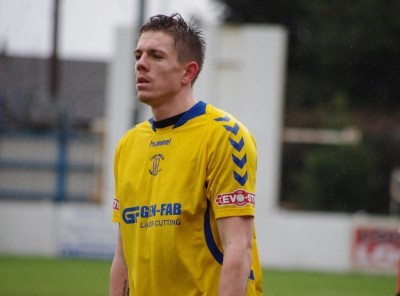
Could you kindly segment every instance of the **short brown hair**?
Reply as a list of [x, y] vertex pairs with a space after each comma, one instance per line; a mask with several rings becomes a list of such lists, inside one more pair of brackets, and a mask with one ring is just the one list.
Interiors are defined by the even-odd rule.
[[162, 15], [157, 15], [150, 17], [148, 21], [140, 27], [139, 36], [144, 32], [149, 31], [160, 31], [171, 35], [175, 41], [175, 47], [178, 53], [178, 59], [180, 62], [195, 61], [199, 67], [199, 71], [193, 81], [195, 81], [203, 66], [204, 60], [206, 43], [202, 32], [197, 25], [191, 21], [188, 24], [179, 13], [175, 13], [170, 16]]

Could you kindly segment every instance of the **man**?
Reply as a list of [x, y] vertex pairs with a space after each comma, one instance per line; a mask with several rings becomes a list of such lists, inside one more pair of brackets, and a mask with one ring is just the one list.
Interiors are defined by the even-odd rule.
[[206, 295], [262, 295], [262, 277], [255, 238], [254, 221], [254, 208], [256, 169], [256, 149], [254, 139], [245, 127], [229, 114], [201, 101], [196, 101], [192, 93], [192, 87], [203, 65], [205, 42], [199, 30], [193, 24], [185, 22], [178, 13], [171, 16], [159, 15], [152, 17], [141, 28], [135, 53], [136, 63], [136, 86], [139, 100], [151, 107], [153, 118], [134, 127], [121, 140], [117, 148], [114, 165], [116, 193], [114, 204], [113, 221], [119, 223], [118, 238], [110, 276], [110, 295], [171, 295], [175, 296]]

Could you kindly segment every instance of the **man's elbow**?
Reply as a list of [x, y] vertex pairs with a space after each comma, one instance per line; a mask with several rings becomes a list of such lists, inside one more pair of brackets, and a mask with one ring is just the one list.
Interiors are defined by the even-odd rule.
[[241, 241], [233, 242], [228, 242], [225, 248], [224, 253], [225, 253], [224, 257], [229, 257], [230, 265], [231, 263], [232, 267], [237, 266], [243, 266], [243, 264], [250, 266], [251, 265], [252, 257], [252, 240], [239, 240]]

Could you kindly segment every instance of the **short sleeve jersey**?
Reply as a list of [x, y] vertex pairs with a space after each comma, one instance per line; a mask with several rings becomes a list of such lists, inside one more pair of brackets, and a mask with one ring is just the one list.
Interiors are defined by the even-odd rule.
[[[141, 123], [126, 133], [118, 145], [114, 162], [115, 184], [115, 196], [112, 220], [120, 224], [124, 254], [128, 269], [131, 295], [168, 295], [181, 296], [202, 295], [211, 296], [218, 295], [219, 276], [223, 260], [223, 251], [217, 228], [216, 220], [223, 217], [240, 216], [254, 216], [256, 171], [257, 162], [255, 141], [247, 129], [231, 115], [200, 101], [189, 110], [172, 126], [156, 129], [151, 120]], [[252, 265], [248, 280], [247, 295], [262, 295], [262, 278], [254, 227], [253, 238]]]

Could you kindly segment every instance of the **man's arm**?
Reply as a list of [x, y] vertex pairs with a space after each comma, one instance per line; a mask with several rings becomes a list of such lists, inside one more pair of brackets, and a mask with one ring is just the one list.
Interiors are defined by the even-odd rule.
[[110, 277], [110, 296], [129, 296], [129, 284], [127, 268], [123, 252], [121, 232], [120, 228], [118, 228], [118, 235], [116, 247], [114, 256], [111, 268]]
[[224, 256], [219, 285], [219, 296], [243, 296], [246, 294], [246, 290], [251, 268], [252, 256], [252, 243], [253, 217], [249, 216], [242, 217], [230, 217], [218, 219], [217, 224], [224, 251]]

